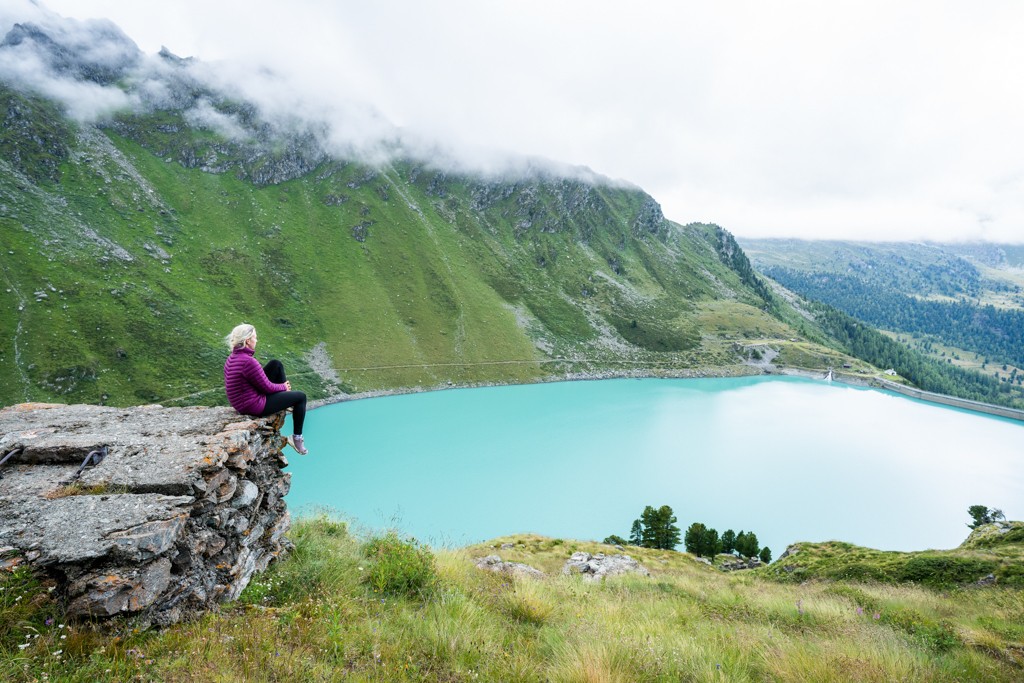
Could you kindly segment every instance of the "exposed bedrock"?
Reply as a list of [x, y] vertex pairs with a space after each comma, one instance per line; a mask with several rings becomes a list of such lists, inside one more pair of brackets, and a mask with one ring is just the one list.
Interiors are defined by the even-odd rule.
[[289, 515], [284, 501], [290, 482], [280, 431], [284, 414], [259, 419], [245, 418], [228, 408], [142, 406], [124, 409], [86, 405], [22, 404], [0, 410], [0, 458], [13, 454], [0, 468], [0, 567], [25, 563], [55, 579], [70, 616], [107, 616], [136, 613], [159, 624], [171, 623], [237, 597], [252, 577], [288, 549]]

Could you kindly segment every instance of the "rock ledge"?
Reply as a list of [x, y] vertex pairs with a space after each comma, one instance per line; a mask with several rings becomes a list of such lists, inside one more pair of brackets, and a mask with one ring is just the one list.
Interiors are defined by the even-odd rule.
[[107, 616], [135, 613], [157, 624], [172, 623], [237, 597], [253, 576], [286, 550], [289, 517], [283, 497], [289, 491], [290, 475], [281, 471], [288, 463], [281, 450], [285, 442], [279, 432], [284, 414], [256, 419], [242, 417], [230, 408], [169, 408], [150, 406], [123, 409], [88, 405], [24, 404], [0, 409], [0, 458], [14, 453], [0, 469], [0, 567], [25, 563], [55, 579], [70, 616]]

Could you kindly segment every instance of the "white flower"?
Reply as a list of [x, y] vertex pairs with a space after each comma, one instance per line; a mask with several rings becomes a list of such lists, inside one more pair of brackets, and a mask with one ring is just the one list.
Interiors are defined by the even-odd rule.
[[30, 643], [23, 643], [25, 644], [21, 644], [18, 646], [20, 650], [23, 650], [29, 647], [30, 645]]

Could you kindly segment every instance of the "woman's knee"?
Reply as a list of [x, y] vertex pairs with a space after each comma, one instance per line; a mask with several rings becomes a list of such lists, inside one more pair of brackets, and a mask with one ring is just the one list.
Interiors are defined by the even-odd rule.
[[283, 383], [286, 379], [283, 364], [280, 360], [272, 359], [264, 367], [264, 371], [267, 376], [267, 378], [276, 383]]

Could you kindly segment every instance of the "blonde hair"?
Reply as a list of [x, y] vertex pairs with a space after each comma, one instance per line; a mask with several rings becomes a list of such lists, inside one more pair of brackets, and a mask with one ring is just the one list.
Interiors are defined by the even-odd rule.
[[247, 340], [256, 334], [255, 328], [252, 324], [243, 323], [236, 326], [224, 339], [230, 349], [233, 350], [244, 345]]

